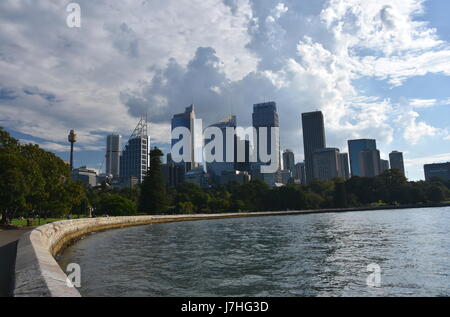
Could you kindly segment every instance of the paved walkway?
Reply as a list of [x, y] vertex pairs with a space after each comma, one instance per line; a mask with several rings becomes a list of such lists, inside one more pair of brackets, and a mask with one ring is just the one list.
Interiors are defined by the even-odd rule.
[[4, 230], [0, 231], [0, 297], [6, 297], [11, 295], [10, 291], [12, 287], [16, 254], [17, 242], [20, 237], [26, 232], [30, 231], [33, 228], [26, 228], [28, 229], [10, 230]]

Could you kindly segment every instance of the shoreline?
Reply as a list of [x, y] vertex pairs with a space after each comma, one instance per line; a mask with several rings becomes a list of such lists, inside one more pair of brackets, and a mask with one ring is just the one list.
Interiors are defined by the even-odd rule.
[[439, 204], [388, 206], [377, 206], [312, 210], [242, 213], [180, 215], [142, 216], [122, 217], [90, 218], [60, 221], [39, 227], [23, 235], [18, 242], [15, 269], [15, 280], [13, 292], [14, 297], [36, 296], [55, 297], [80, 297], [78, 290], [67, 286], [67, 277], [57, 262], [54, 257], [61, 252], [69, 245], [78, 239], [90, 233], [125, 227], [146, 225], [160, 223], [225, 219], [259, 217], [297, 215], [345, 212], [353, 212], [385, 210], [450, 207], [450, 203]]

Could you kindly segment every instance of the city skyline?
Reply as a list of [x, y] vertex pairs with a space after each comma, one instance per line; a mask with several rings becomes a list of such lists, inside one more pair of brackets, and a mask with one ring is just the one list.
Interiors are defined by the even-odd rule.
[[[315, 115], [316, 113], [320, 114], [320, 120], [312, 125], [322, 125], [313, 129], [322, 131], [323, 143], [318, 148], [313, 150], [312, 153], [334, 150], [337, 150], [337, 168], [335, 177], [341, 177], [345, 179], [355, 176], [373, 177], [390, 168], [398, 168], [404, 175], [408, 171], [404, 169], [403, 160], [403, 152], [394, 150], [387, 155], [387, 159], [383, 159], [378, 149], [376, 140], [369, 139], [347, 140], [348, 147], [346, 151], [350, 153], [344, 153], [338, 148], [327, 147], [324, 121], [324, 117], [320, 110], [315, 112], [301, 113], [301, 119], [305, 121], [305, 116]], [[120, 173], [108, 173], [109, 157], [111, 152], [115, 152], [116, 158], [114, 158], [116, 167], [120, 169], [120, 164], [116, 164], [122, 159], [122, 154], [127, 151], [127, 148], [135, 136], [136, 132], [142, 125], [145, 119], [145, 133], [147, 134], [148, 125], [147, 116], [141, 115], [141, 118], [133, 132], [128, 143], [121, 144], [122, 136], [114, 132], [105, 136], [106, 144], [104, 152], [104, 160], [102, 161], [100, 170], [86, 165], [82, 165], [76, 166], [74, 163], [74, 168], [88, 168], [98, 174], [111, 175], [118, 179]], [[295, 165], [301, 164], [305, 164], [306, 160], [305, 156], [299, 159], [295, 152], [290, 149], [281, 149], [281, 146], [278, 151], [279, 153], [279, 162], [283, 165], [279, 172], [287, 170], [291, 171], [292, 178], [295, 179], [294, 174], [291, 170], [285, 168], [285, 161], [284, 154], [291, 153], [294, 160]], [[377, 155], [378, 166], [374, 161], [369, 173], [362, 173], [358, 170], [353, 171], [354, 165], [361, 169], [361, 155]], [[172, 121], [172, 130], [174, 127], [174, 120], [188, 114], [189, 124], [185, 128], [192, 128], [194, 120], [202, 121], [202, 118], [196, 118], [194, 110], [195, 105], [191, 104], [190, 106], [186, 107], [184, 112], [177, 114], [173, 114]], [[221, 126], [226, 126], [231, 121], [234, 128], [238, 127], [237, 122], [237, 116], [231, 113], [228, 117], [210, 125], [208, 127]], [[272, 101], [252, 105], [254, 110], [256, 106], [274, 105], [276, 126], [281, 129], [276, 110], [276, 102]], [[171, 155], [171, 146], [180, 140], [170, 139], [168, 149], [166, 154]], [[447, 164], [447, 161], [434, 162], [423, 164], [422, 168], [428, 165], [439, 164]], [[332, 179], [334, 177], [326, 177], [315, 175], [317, 173], [313, 172], [312, 173], [316, 179]], [[359, 160], [352, 164], [352, 151]], [[196, 167], [201, 167], [207, 169], [210, 164], [202, 165], [197, 163]], [[390, 166], [394, 159], [396, 164], [402, 164], [394, 167]], [[151, 135], [147, 135], [148, 141], [151, 144]], [[300, 129], [303, 129], [304, 121], [300, 125]], [[423, 179], [426, 180], [426, 172], [424, 171], [424, 175]], [[140, 178], [142, 181], [144, 175], [142, 172]], [[204, 146], [208, 140], [203, 140]], [[357, 144], [357, 148], [353, 149], [351, 148]], [[114, 146], [114, 151], [108, 149]], [[166, 145], [164, 142], [162, 148], [164, 149]], [[161, 143], [154, 146], [158, 147], [162, 144]], [[373, 150], [375, 154], [368, 153]], [[305, 167], [305, 173], [307, 176], [307, 170]], [[268, 140], [268, 147], [270, 144], [270, 140]], [[187, 124], [182, 122], [182, 126]], [[150, 147], [146, 147], [149, 152]], [[362, 161], [367, 161], [367, 157]], [[313, 118], [314, 121], [319, 118]], [[240, 127], [245, 129], [249, 127]], [[385, 162], [385, 168], [382, 167]], [[259, 143], [259, 138], [257, 138]], [[69, 156], [71, 155], [69, 151]]]
[[[384, 160], [394, 149], [404, 152], [406, 175], [411, 180], [424, 179], [423, 164], [450, 161], [450, 139], [448, 121], [450, 114], [450, 71], [445, 61], [450, 55], [449, 21], [445, 15], [450, 6], [446, 0], [418, 1], [413, 0], [368, 2], [355, 0], [343, 0], [341, 8], [333, 1], [310, 1], [299, 5], [297, 1], [269, 1], [263, 4], [253, 0], [231, 1], [218, 2], [203, 1], [195, 5], [187, 1], [168, 1], [164, 7], [152, 6], [145, 2], [128, 5], [120, 3], [109, 5], [80, 0], [83, 21], [81, 29], [70, 29], [65, 24], [66, 12], [64, 3], [52, 5], [22, 1], [3, 1], [0, 5], [0, 17], [5, 26], [0, 31], [2, 41], [0, 87], [0, 124], [21, 141], [37, 143], [68, 161], [67, 131], [73, 128], [77, 130], [80, 142], [76, 144], [75, 166], [102, 167], [105, 149], [104, 138], [111, 133], [128, 135], [140, 114], [148, 112], [153, 143], [168, 152], [170, 128], [170, 113], [179, 113], [190, 103], [198, 104], [197, 114], [212, 124], [232, 113], [237, 115], [240, 126], [251, 126], [251, 105], [269, 100], [276, 101], [282, 126], [281, 149], [292, 148], [297, 158], [304, 157], [299, 120], [300, 113], [321, 110], [325, 115], [328, 143], [347, 153], [346, 140], [364, 138], [377, 139]], [[178, 23], [171, 25], [165, 16], [169, 16]], [[55, 31], [55, 36], [48, 36], [49, 27]], [[46, 23], [42, 24], [36, 16], [45, 17]], [[337, 29], [340, 24], [347, 26], [342, 30]], [[169, 46], [164, 39], [171, 38]]]

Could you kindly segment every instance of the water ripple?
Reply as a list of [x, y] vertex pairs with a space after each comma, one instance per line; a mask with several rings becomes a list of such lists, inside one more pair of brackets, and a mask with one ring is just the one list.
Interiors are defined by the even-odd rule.
[[[161, 224], [113, 230], [94, 234], [80, 241], [65, 251], [59, 262], [63, 268], [69, 263], [79, 263], [82, 269], [82, 295], [87, 296], [450, 296], [450, 208], [442, 208], [350, 213], [339, 213], [218, 220]], [[382, 284], [380, 288], [371, 288], [366, 285], [367, 274], [366, 268], [369, 263], [379, 264], [382, 270]]]

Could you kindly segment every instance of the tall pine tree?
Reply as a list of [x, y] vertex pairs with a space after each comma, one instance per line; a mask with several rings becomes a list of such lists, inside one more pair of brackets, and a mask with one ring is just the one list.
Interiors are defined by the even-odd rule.
[[161, 158], [163, 155], [162, 151], [155, 147], [150, 153], [150, 167], [146, 176], [141, 186], [141, 193], [139, 201], [139, 212], [147, 214], [159, 214], [164, 212], [168, 205], [168, 201], [166, 193], [166, 188], [161, 168]]

